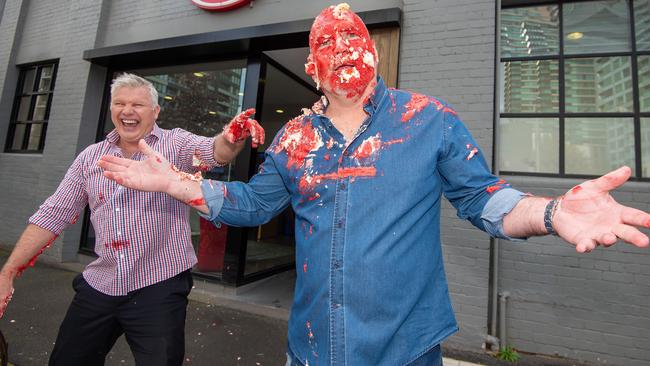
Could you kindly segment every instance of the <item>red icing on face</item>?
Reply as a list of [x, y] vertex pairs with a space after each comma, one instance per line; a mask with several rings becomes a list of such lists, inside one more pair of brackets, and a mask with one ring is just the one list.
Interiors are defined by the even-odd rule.
[[160, 157], [158, 156], [156, 156], [156, 160], [158, 163], [162, 163], [162, 161]]
[[304, 192], [312, 188], [316, 185], [321, 184], [325, 180], [331, 180], [360, 177], [372, 177], [376, 176], [376, 167], [349, 167], [347, 168], [341, 168], [337, 171], [338, 172], [312, 176], [303, 176], [299, 183], [299, 187], [302, 192]]
[[332, 6], [323, 10], [317, 17], [312, 26], [310, 34], [310, 45], [311, 55], [306, 66], [307, 73], [313, 76], [325, 91], [353, 99], [359, 98], [375, 78], [375, 72], [377, 60], [374, 50], [374, 44], [363, 21], [353, 12], [347, 9], [337, 9]]
[[188, 201], [187, 203], [188, 205], [196, 207], [201, 206], [206, 204], [204, 198], [196, 198], [198, 199], [193, 199]]
[[33, 267], [37, 259], [46, 249], [50, 247], [52, 243], [56, 240], [58, 236], [56, 235], [55, 235], [40, 249], [38, 253], [31, 258], [26, 264], [24, 264], [17, 269], [16, 274], [16, 278], [20, 276], [21, 275], [23, 271], [29, 267]]
[[315, 130], [312, 126], [311, 122], [301, 123], [302, 118], [300, 117], [292, 120], [288, 123], [283, 134], [280, 139], [274, 152], [278, 153], [285, 149], [288, 156], [287, 168], [296, 167], [301, 167], [304, 163], [305, 159], [310, 152], [319, 148], [323, 144], [319, 134]]
[[408, 122], [415, 114], [420, 112], [430, 103], [430, 99], [428, 97], [421, 94], [414, 93], [411, 95], [411, 99], [405, 106], [406, 111], [402, 115], [401, 122]]
[[130, 242], [126, 240], [113, 240], [110, 245], [113, 249], [118, 250], [119, 250], [126, 247], [130, 245]]
[[574, 193], [575, 194], [579, 192], [583, 189], [579, 184], [578, 186], [576, 186], [571, 189], [571, 193]]

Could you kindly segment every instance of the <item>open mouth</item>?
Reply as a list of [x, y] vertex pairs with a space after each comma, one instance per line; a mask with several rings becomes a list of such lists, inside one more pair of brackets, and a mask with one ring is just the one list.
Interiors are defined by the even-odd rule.
[[345, 68], [350, 68], [355, 67], [355, 64], [349, 63], [344, 64], [340, 65], [335, 68], [335, 71], [338, 71]]
[[134, 127], [138, 125], [139, 123], [139, 121], [130, 119], [122, 119], [121, 121], [124, 126], [127, 127]]

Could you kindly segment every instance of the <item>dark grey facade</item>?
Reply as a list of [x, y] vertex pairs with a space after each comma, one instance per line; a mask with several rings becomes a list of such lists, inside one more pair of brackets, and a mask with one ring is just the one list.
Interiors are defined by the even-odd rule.
[[[49, 1], [9, 0], [0, 2], [0, 135], [3, 142], [7, 135], [19, 76], [19, 66], [49, 60], [59, 60], [44, 149], [38, 154], [0, 153], [0, 217], [4, 218], [0, 232], [0, 244], [10, 250], [24, 228], [27, 219], [54, 190], [77, 153], [97, 139], [107, 79], [112, 65], [138, 61], [119, 56], [119, 52], [144, 52], [149, 47], [164, 51], [165, 40], [209, 33], [212, 41], [203, 38], [198, 41], [220, 48], [219, 33], [280, 23], [297, 29], [267, 28], [286, 34], [305, 32], [305, 25], [329, 2], [292, 0], [257, 0], [253, 5], [225, 13], [210, 13], [193, 6], [188, 0], [126, 1], [53, 0]], [[554, 237], [533, 238], [525, 242], [496, 241], [457, 218], [452, 206], [444, 204], [442, 230], [446, 270], [453, 302], [461, 330], [447, 342], [450, 346], [480, 352], [498, 318], [493, 318], [496, 293], [509, 291], [506, 319], [508, 343], [520, 351], [572, 358], [598, 364], [643, 366], [650, 362], [650, 251], [620, 244], [584, 256]], [[439, 97], [453, 104], [479, 143], [490, 165], [501, 150], [497, 142], [495, 69], [497, 5], [489, 0], [350, 0], [354, 11], [369, 12], [395, 8], [401, 9], [398, 87]], [[518, 175], [503, 177], [521, 190], [549, 196], [562, 194], [582, 179]], [[40, 259], [55, 263], [87, 260], [78, 254], [83, 220], [70, 227]], [[650, 212], [650, 182], [641, 180], [628, 183], [613, 195], [624, 204]], [[110, 63], [98, 56], [103, 52], [110, 56]]]

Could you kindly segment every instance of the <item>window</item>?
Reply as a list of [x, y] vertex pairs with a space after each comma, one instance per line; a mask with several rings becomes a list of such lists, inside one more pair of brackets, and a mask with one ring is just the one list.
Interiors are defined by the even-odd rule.
[[19, 81], [5, 148], [5, 152], [20, 152], [37, 153], [42, 152], [44, 144], [52, 97], [57, 66], [56, 62], [52, 62], [22, 67], [20, 71]]
[[630, 165], [637, 179], [650, 178], [650, 143], [648, 136], [650, 113], [650, 0], [596, 0], [592, 1], [558, 1], [529, 6], [508, 6], [501, 9], [499, 87], [500, 85], [499, 158], [501, 172], [516, 174], [540, 174], [560, 176], [597, 176], [623, 165]]

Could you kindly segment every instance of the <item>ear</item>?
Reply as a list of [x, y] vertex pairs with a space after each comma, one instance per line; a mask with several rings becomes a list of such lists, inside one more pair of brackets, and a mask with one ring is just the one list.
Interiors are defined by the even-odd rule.
[[307, 63], [305, 63], [305, 73], [313, 78], [316, 74], [316, 66], [314, 62], [313, 61], [313, 57], [311, 53], [310, 53], [307, 58]]
[[161, 109], [159, 105], [156, 105], [154, 108], [154, 121], [157, 121], [159, 113], [160, 113], [160, 109]]

